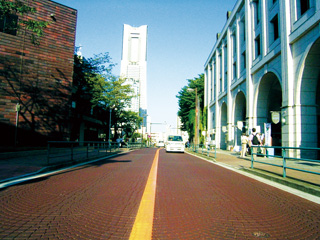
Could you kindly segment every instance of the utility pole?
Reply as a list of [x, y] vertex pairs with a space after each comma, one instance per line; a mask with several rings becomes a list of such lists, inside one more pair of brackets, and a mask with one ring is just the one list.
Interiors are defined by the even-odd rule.
[[199, 112], [198, 103], [197, 88], [195, 88], [195, 96], [196, 94], [195, 99], [196, 97], [195, 102], [195, 145], [199, 144], [198, 143], [198, 139], [199, 127], [199, 122], [198, 124], [199, 118]]

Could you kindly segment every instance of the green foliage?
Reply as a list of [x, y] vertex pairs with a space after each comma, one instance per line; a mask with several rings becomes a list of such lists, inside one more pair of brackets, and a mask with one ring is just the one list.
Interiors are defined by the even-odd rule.
[[11, 14], [12, 13], [18, 13], [22, 16], [29, 13], [34, 14], [36, 11], [36, 9], [32, 7], [26, 5], [21, 1], [17, 0], [13, 1], [4, 0], [0, 0], [0, 10], [2, 14], [7, 15]]
[[203, 98], [204, 100], [204, 74], [200, 74], [197, 78], [191, 79], [187, 79], [188, 85], [183, 87], [179, 92], [177, 96], [178, 100], [179, 108], [178, 115], [181, 119], [182, 125], [182, 130], [188, 132], [190, 140], [194, 138], [195, 128], [195, 124], [196, 92], [198, 98], [200, 110], [199, 132], [199, 136], [201, 136], [201, 131], [205, 128], [206, 124], [200, 124], [205, 122], [201, 118], [203, 115], [204, 103]]
[[121, 111], [118, 119], [119, 119], [120, 126], [118, 127], [121, 127], [127, 139], [129, 139], [133, 137], [134, 136], [134, 132], [138, 129], [143, 120], [143, 118], [141, 117], [139, 117], [138, 113], [131, 111]]
[[[133, 95], [133, 91], [130, 85], [125, 84], [125, 80], [115, 76], [112, 74], [112, 70], [115, 65], [111, 61], [109, 53], [102, 53], [88, 59], [75, 57], [74, 77], [74, 83], [76, 102], [81, 102], [81, 108], [79, 111], [83, 110], [82, 114], [87, 113], [93, 108], [102, 110], [103, 112], [101, 121], [105, 123], [107, 128], [110, 122], [106, 122], [106, 118], [111, 109], [111, 115], [112, 125], [117, 133], [119, 128], [129, 137], [131, 137], [133, 133], [138, 127], [142, 120], [137, 113], [125, 110]], [[114, 140], [118, 137], [117, 135], [113, 136]], [[106, 131], [107, 134], [110, 131]]]
[[[40, 43], [40, 39], [44, 34], [44, 30], [51, 22], [47, 21], [43, 21], [28, 19], [21, 19], [19, 18], [18, 22], [12, 22], [10, 28], [16, 28], [17, 30], [22, 28], [26, 28], [28, 30], [32, 31], [30, 38], [31, 38], [31, 42], [35, 45], [39, 45]], [[22, 17], [27, 15], [34, 14], [38, 11], [35, 9], [37, 8], [28, 6], [25, 2], [19, 0], [11, 1], [4, 0], [0, 0], [0, 18], [7, 17], [11, 15], [9, 14], [14, 14], [19, 15]]]
[[143, 138], [142, 137], [141, 133], [135, 132], [134, 132], [131, 138], [132, 142], [137, 142], [138, 137], [139, 138]]

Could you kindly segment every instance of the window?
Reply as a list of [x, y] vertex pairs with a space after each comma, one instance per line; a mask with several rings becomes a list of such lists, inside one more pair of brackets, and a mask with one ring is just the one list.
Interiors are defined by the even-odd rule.
[[232, 54], [233, 65], [232, 72], [232, 78], [233, 80], [237, 78], [237, 70], [236, 72], [237, 67], [236, 63], [237, 59], [237, 43], [236, 34], [233, 34], [232, 37], [232, 45], [233, 49]]
[[242, 45], [242, 42], [245, 42], [246, 35], [245, 28], [245, 18], [243, 18], [240, 22], [240, 40]]
[[246, 68], [246, 51], [244, 51], [241, 56], [241, 70], [247, 69]]
[[212, 68], [211, 75], [211, 100], [214, 100], [214, 96], [216, 95], [214, 95], [215, 87], [215, 71], [216, 71], [215, 67], [215, 63], [213, 61], [212, 66], [211, 70]]
[[260, 13], [261, 15], [260, 10], [260, 0], [253, 0], [254, 4], [254, 16], [256, 25], [258, 25], [260, 22]]
[[170, 135], [169, 137], [168, 135], [168, 141], [175, 141], [182, 142], [183, 140], [181, 136], [174, 135]]
[[232, 74], [233, 74], [232, 78], [234, 81], [237, 77], [237, 66], [235, 61], [233, 64], [233, 70]]
[[226, 91], [227, 90], [228, 76], [228, 47], [229, 46], [225, 45], [224, 52], [224, 72], [225, 70], [223, 81], [224, 81], [224, 85], [222, 91]]
[[278, 39], [279, 37], [279, 28], [278, 15], [274, 15], [276, 16], [271, 20], [271, 28], [270, 30], [272, 35], [270, 36], [272, 37], [273, 34], [273, 38], [272, 40], [274, 41]]
[[258, 35], [255, 39], [255, 59], [258, 58], [261, 54], [261, 48], [260, 43], [261, 45], [260, 40], [260, 35]]
[[306, 12], [308, 11], [310, 7], [310, 3], [309, 0], [300, 0], [300, 8], [301, 16]]
[[232, 57], [235, 58], [236, 58], [237, 52], [237, 41], [236, 36], [234, 33], [232, 36]]
[[219, 90], [220, 94], [223, 90], [222, 90], [223, 88], [223, 84], [222, 80], [223, 68], [222, 56], [222, 52], [220, 52], [219, 59], [219, 84], [220, 82]]
[[1, 15], [0, 13], [0, 32], [6, 33], [8, 34], [15, 35], [17, 34], [17, 30], [18, 16], [16, 15], [11, 14], [7, 15]]

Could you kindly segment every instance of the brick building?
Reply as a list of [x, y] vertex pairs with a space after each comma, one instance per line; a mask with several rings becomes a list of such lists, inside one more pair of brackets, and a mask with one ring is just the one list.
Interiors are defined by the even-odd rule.
[[[48, 0], [25, 1], [25, 3], [37, 10], [35, 14], [28, 14], [29, 18], [45, 21], [50, 21], [49, 26], [45, 29], [44, 34], [40, 39], [40, 44], [36, 44], [32, 43], [30, 38], [31, 34], [30, 31], [22, 28], [16, 31], [8, 30], [5, 25], [11, 19], [0, 19], [0, 130], [1, 134], [0, 141], [0, 146], [12, 146], [16, 144], [23, 146], [28, 145], [39, 145], [39, 143], [44, 143], [48, 140], [68, 140], [70, 133], [69, 121], [71, 102], [71, 92], [73, 72], [75, 38], [76, 28], [77, 10], [71, 8]], [[22, 16], [13, 14], [10, 18], [15, 19]]]

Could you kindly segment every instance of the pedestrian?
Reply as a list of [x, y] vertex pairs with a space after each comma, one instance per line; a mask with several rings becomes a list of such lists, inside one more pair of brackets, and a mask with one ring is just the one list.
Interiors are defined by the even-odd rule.
[[265, 146], [265, 134], [261, 134], [261, 147], [262, 145], [261, 149], [261, 153], [265, 158], [266, 156], [266, 148], [262, 147]]
[[240, 155], [243, 159], [246, 155], [248, 141], [248, 138], [246, 134], [244, 133], [242, 133], [241, 138], [241, 147], [242, 145], [241, 150], [241, 155]]
[[255, 159], [255, 156], [254, 155], [257, 155], [258, 148], [261, 144], [261, 141], [259, 136], [256, 132], [256, 128], [252, 128], [252, 132], [249, 137], [249, 145], [251, 148], [252, 149], [251, 153], [253, 156], [253, 159]]

